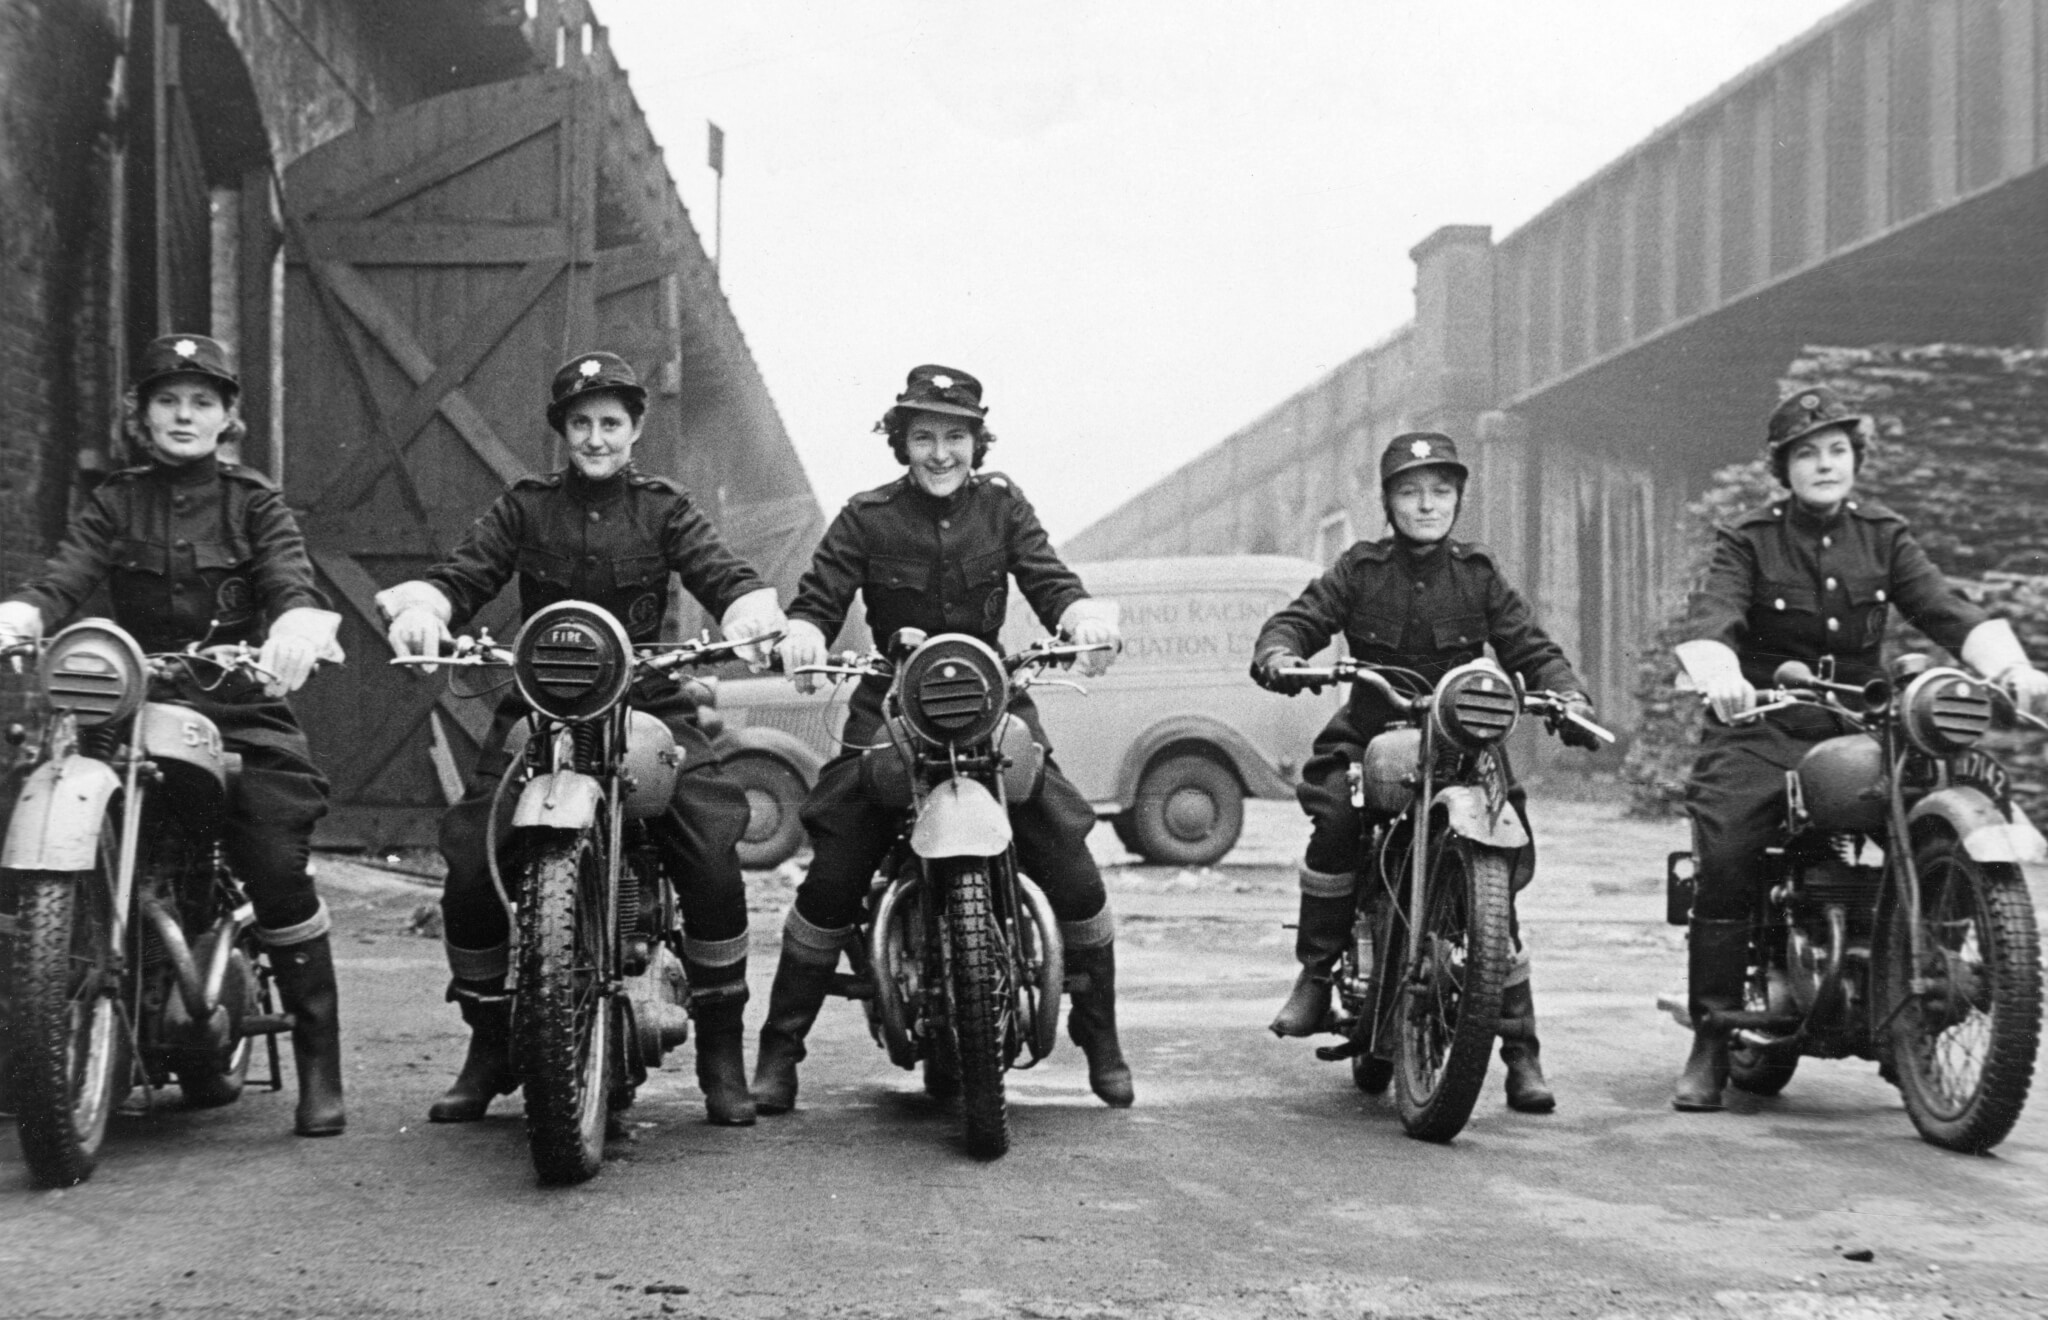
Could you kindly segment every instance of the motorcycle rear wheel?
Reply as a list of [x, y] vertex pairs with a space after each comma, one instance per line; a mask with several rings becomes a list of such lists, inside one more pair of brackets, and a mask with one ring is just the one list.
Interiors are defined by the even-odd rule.
[[599, 858], [590, 834], [580, 833], [536, 850], [525, 866], [521, 883], [518, 999], [514, 1015], [516, 1055], [521, 1064], [530, 1152], [541, 1183], [556, 1185], [579, 1183], [592, 1177], [601, 1166], [609, 1106], [613, 1003], [606, 989], [606, 929]]
[[942, 887], [951, 979], [950, 1030], [953, 1036], [962, 1104], [966, 1148], [977, 1159], [995, 1159], [1008, 1152], [1010, 1141], [1004, 1084], [1006, 1007], [1014, 1003], [1009, 970], [991, 899], [988, 873], [982, 861], [970, 859], [940, 863], [951, 870]]
[[1402, 968], [1405, 1002], [1396, 1009], [1395, 1072], [1397, 1107], [1405, 1130], [1418, 1139], [1442, 1142], [1452, 1140], [1468, 1121], [1483, 1086], [1498, 1025], [1501, 990], [1510, 959], [1509, 912], [1512, 853], [1444, 839], [1431, 868], [1420, 954], [1422, 968]]
[[[1883, 1050], [1914, 1126], [1929, 1143], [1967, 1153], [1983, 1153], [2007, 1137], [2025, 1105], [2037, 1056], [2043, 1012], [2038, 930], [2024, 879], [2015, 865], [1975, 861], [1952, 835], [1939, 834], [1922, 843], [1913, 855], [1920, 882], [1922, 912], [1910, 915], [1896, 902], [1889, 904], [1879, 931], [1877, 992], [1880, 1017], [1891, 1022]], [[1913, 967], [1908, 922], [1918, 916], [1926, 959], [1918, 969]], [[1916, 969], [1928, 980], [1929, 993], [1915, 997], [1910, 986]]]
[[127, 1092], [131, 1066], [128, 1033], [113, 956], [111, 879], [103, 846], [101, 868], [82, 873], [28, 872], [15, 876], [20, 900], [14, 986], [15, 1036], [13, 1066], [20, 1144], [32, 1183], [45, 1188], [69, 1187], [85, 1181], [94, 1171], [112, 1113]]

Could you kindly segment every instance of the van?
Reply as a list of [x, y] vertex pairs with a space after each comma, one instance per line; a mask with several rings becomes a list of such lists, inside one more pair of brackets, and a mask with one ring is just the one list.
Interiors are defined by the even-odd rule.
[[[1286, 698], [1257, 689], [1247, 676], [1253, 644], [1264, 620], [1294, 598], [1323, 569], [1311, 561], [1283, 556], [1252, 555], [1110, 561], [1072, 565], [1093, 596], [1114, 600], [1120, 607], [1124, 651], [1107, 675], [1080, 681], [1087, 695], [1047, 683], [1033, 692], [1059, 765], [1130, 850], [1152, 863], [1198, 866], [1216, 862], [1234, 846], [1241, 832], [1245, 798], [1289, 799], [1312, 740], [1342, 699], [1337, 690]], [[800, 696], [786, 677], [729, 679], [718, 690], [727, 770], [745, 787], [753, 810], [741, 851], [743, 864], [756, 868], [778, 865], [804, 843], [796, 809], [824, 762], [837, 752], [850, 686]], [[1013, 592], [1001, 643], [1012, 651], [1045, 634], [1020, 592]], [[855, 617], [835, 640], [834, 651], [870, 645], [864, 622]]]

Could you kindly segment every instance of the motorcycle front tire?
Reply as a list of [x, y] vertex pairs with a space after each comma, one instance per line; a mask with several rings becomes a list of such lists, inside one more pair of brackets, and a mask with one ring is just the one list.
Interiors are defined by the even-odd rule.
[[601, 1166], [609, 1109], [613, 1003], [606, 989], [607, 943], [601, 858], [589, 832], [558, 832], [562, 835], [528, 851], [520, 879], [518, 987], [514, 1019], [515, 1056], [521, 1063], [530, 1153], [540, 1182], [552, 1185], [578, 1184], [595, 1175]]
[[20, 1146], [33, 1184], [47, 1188], [71, 1187], [88, 1179], [95, 1169], [112, 1114], [127, 1092], [131, 1066], [129, 1042], [112, 955], [112, 896], [107, 867], [82, 873], [26, 872], [13, 874], [20, 900], [14, 984], [15, 1037], [13, 1063]]
[[1452, 1140], [1468, 1121], [1484, 1083], [1498, 1026], [1502, 987], [1510, 960], [1509, 910], [1513, 852], [1442, 838], [1430, 870], [1420, 955], [1423, 967], [1401, 969], [1410, 995], [1396, 1010], [1395, 1075], [1397, 1108], [1406, 1133], [1419, 1139], [1440, 1142]]
[[1012, 1001], [1003, 947], [997, 928], [986, 864], [978, 859], [958, 859], [938, 864], [950, 869], [942, 885], [950, 980], [950, 1027], [962, 1104], [966, 1148], [976, 1159], [995, 1159], [1007, 1153], [1010, 1143], [1004, 1080], [1004, 1005]]

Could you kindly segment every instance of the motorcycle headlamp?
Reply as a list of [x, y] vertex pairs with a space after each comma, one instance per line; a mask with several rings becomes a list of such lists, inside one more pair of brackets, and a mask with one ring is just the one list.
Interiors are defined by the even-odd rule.
[[71, 713], [83, 728], [124, 720], [139, 708], [147, 694], [147, 667], [142, 648], [128, 632], [104, 619], [86, 619], [63, 630], [52, 639], [41, 657], [38, 674], [45, 697], [54, 709]]
[[972, 743], [988, 738], [996, 730], [1006, 705], [1007, 678], [1000, 656], [990, 647], [969, 635], [943, 634], [921, 644], [899, 668], [897, 688], [902, 717], [921, 739], [940, 745]]
[[586, 602], [566, 601], [544, 607], [529, 618], [514, 643], [514, 678], [521, 696], [534, 708], [557, 719], [574, 722], [591, 719], [614, 707], [628, 693], [633, 675], [631, 642], [623, 627], [609, 612]]
[[1909, 681], [1900, 698], [1900, 718], [1910, 744], [1937, 759], [1952, 756], [1976, 744], [1990, 729], [1994, 709], [1989, 685], [1955, 668], [1931, 668]]
[[1518, 694], [1505, 672], [1490, 660], [1480, 659], [1458, 666], [1445, 675], [1436, 687], [1431, 714], [1437, 733], [1463, 749], [1475, 750], [1500, 742], [1512, 731], [1521, 709]]

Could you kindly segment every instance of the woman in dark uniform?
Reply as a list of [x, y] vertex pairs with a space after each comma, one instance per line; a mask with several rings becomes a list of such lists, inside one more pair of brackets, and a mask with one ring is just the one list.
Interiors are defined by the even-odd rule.
[[1849, 731], [1834, 715], [1805, 706], [1734, 724], [1785, 661], [1797, 660], [1839, 683], [1860, 684], [1882, 675], [1881, 647], [1890, 608], [1989, 679], [2007, 685], [2028, 709], [2048, 707], [2048, 678], [2031, 667], [2008, 622], [1994, 619], [1955, 592], [1922, 550], [1899, 515], [1852, 492], [1873, 429], [1869, 417], [1849, 411], [1828, 389], [1815, 387], [1783, 399], [1768, 420], [1766, 451], [1772, 474], [1791, 494], [1717, 528], [1715, 550], [1703, 588], [1693, 602], [1689, 639], [1676, 653], [1711, 708], [1685, 798], [1694, 829], [1697, 872], [1689, 935], [1689, 999], [1696, 1035], [1673, 1100], [1681, 1111], [1719, 1111], [1729, 1069], [1727, 1036], [1704, 1025], [1707, 1013], [1743, 1007], [1755, 861], [1784, 822], [1784, 776], [1814, 743]]
[[[1470, 475], [1450, 438], [1430, 431], [1397, 436], [1381, 455], [1382, 500], [1393, 535], [1353, 546], [1294, 602], [1268, 620], [1254, 646], [1252, 678], [1266, 688], [1292, 695], [1302, 683], [1287, 673], [1341, 634], [1355, 659], [1407, 668], [1434, 682], [1456, 666], [1477, 659], [1490, 642], [1502, 667], [1534, 687], [1572, 695], [1581, 714], [1591, 713], [1582, 685], [1562, 651], [1535, 623], [1525, 600], [1501, 577], [1485, 547], [1450, 539]], [[1270, 1029], [1283, 1038], [1307, 1036], [1327, 1029], [1332, 970], [1350, 936], [1362, 861], [1358, 854], [1364, 822], [1348, 796], [1348, 768], [1392, 719], [1383, 697], [1370, 688], [1354, 687], [1347, 704], [1317, 737], [1296, 794], [1313, 823], [1300, 872], [1301, 903], [1297, 934], [1298, 980]], [[1542, 1072], [1530, 981], [1530, 955], [1514, 923], [1514, 962], [1503, 990], [1499, 1031], [1508, 1105], [1522, 1112], [1549, 1112], [1556, 1100]], [[1596, 751], [1597, 738], [1567, 722], [1559, 735], [1568, 744]], [[1533, 876], [1533, 855], [1527, 855], [1514, 876], [1517, 891]], [[1526, 794], [1518, 785], [1509, 794], [1519, 814]]]
[[[957, 369], [927, 364], [911, 370], [906, 387], [878, 425], [906, 476], [852, 498], [830, 526], [797, 590], [787, 637], [777, 650], [787, 670], [823, 662], [858, 593], [875, 638], [884, 640], [901, 628], [970, 634], [998, 650], [1012, 576], [1042, 622], [1084, 645], [1116, 642], [1115, 608], [1090, 598], [1079, 578], [1058, 558], [1030, 503], [1004, 475], [979, 472], [991, 443], [980, 381]], [[879, 735], [887, 681], [869, 677], [854, 690], [841, 740], [850, 750], [826, 764], [801, 813], [814, 846], [814, 859], [785, 921], [782, 952], [761, 1037], [754, 1090], [761, 1112], [778, 1115], [794, 1107], [806, 1035], [816, 1019], [871, 883], [900, 828], [901, 811], [867, 801], [859, 785], [859, 751]], [[1111, 1107], [1133, 1104], [1132, 1078], [1118, 1043], [1114, 1007], [1114, 922], [1102, 878], [1085, 844], [1095, 812], [1048, 755], [1042, 789], [1031, 801], [1010, 806], [1019, 864], [1043, 889], [1060, 923], [1068, 971], [1074, 975], [1068, 1031], [1087, 1056], [1091, 1089]], [[1051, 752], [1034, 705], [1026, 695], [1009, 707]], [[1111, 651], [1082, 656], [1083, 673], [1102, 673]]]
[[276, 487], [258, 472], [218, 458], [220, 444], [243, 433], [235, 408], [239, 386], [226, 346], [203, 335], [159, 337], [142, 352], [129, 402], [129, 431], [150, 461], [112, 473], [85, 504], [42, 574], [0, 605], [0, 643], [38, 638], [46, 620], [63, 620], [107, 581], [115, 620], [150, 653], [196, 644], [260, 643], [259, 664], [276, 678], [264, 686], [232, 681], [210, 692], [189, 676], [176, 681], [172, 699], [208, 715], [243, 762], [222, 826], [223, 845], [255, 908], [257, 936], [267, 947], [283, 1007], [294, 1016], [293, 1047], [299, 1083], [295, 1131], [312, 1137], [345, 1129], [335, 977], [328, 936], [330, 921], [307, 867], [313, 825], [326, 813], [328, 786], [284, 697], [304, 684], [317, 661], [342, 659], [334, 640], [338, 619], [317, 587], [299, 529]]
[[[631, 462], [645, 421], [646, 393], [629, 365], [614, 354], [598, 351], [569, 360], [552, 377], [546, 420], [569, 447], [570, 465], [552, 474], [521, 478], [480, 517], [448, 558], [414, 580], [379, 593], [377, 603], [390, 619], [389, 642], [398, 655], [429, 655], [517, 577], [522, 617], [560, 600], [589, 600], [614, 614], [635, 644], [658, 641], [672, 573], [716, 617], [727, 639], [747, 640], [784, 626], [774, 590], [728, 548], [688, 494], [666, 479], [641, 472]], [[684, 755], [670, 809], [651, 830], [676, 876], [699, 1081], [712, 1123], [745, 1126], [755, 1120], [741, 1055], [748, 926], [744, 879], [735, 849], [750, 814], [743, 791], [720, 770], [716, 754], [696, 723], [696, 708], [675, 681], [663, 677], [637, 686], [632, 704], [665, 720]], [[508, 764], [503, 741], [526, 709], [515, 695], [502, 703], [467, 797], [444, 815], [440, 840], [449, 870], [443, 894], [444, 946], [453, 979], [447, 993], [473, 1031], [468, 1054], [451, 1088], [428, 1112], [433, 1122], [467, 1122], [482, 1118], [492, 1098], [517, 1087], [509, 1056], [509, 921], [489, 874], [487, 851], [493, 793]]]

